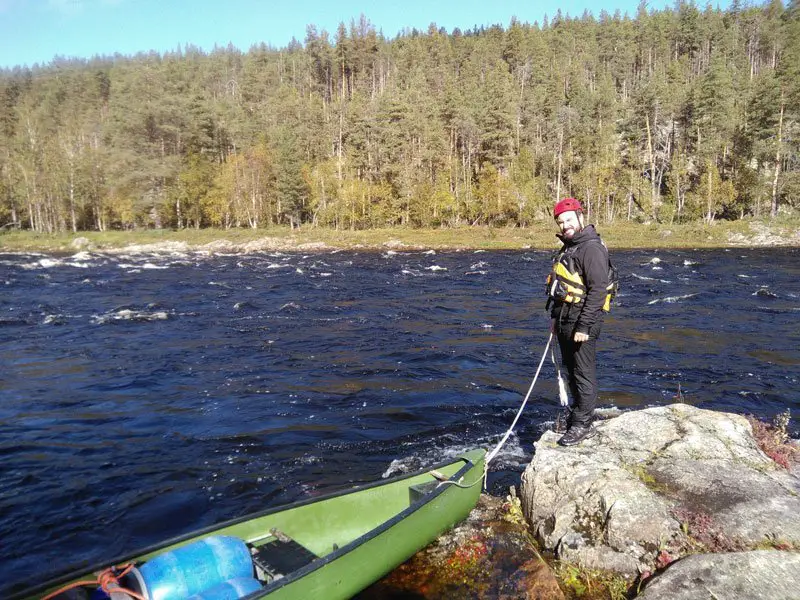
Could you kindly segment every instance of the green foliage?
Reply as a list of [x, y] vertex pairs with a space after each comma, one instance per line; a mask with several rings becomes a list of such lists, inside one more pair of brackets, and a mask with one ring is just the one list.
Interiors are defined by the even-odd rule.
[[593, 600], [598, 599], [623, 600], [629, 597], [629, 593], [633, 585], [631, 581], [620, 575], [610, 572], [589, 569], [559, 560], [554, 566], [554, 571], [566, 598], [575, 599]]
[[280, 141], [277, 160], [276, 188], [278, 205], [277, 214], [278, 223], [289, 223], [292, 228], [299, 225], [303, 222], [306, 215], [309, 193], [308, 185], [303, 173], [303, 167], [300, 150], [295, 143], [295, 138], [291, 131], [283, 131]]
[[230, 46], [206, 53], [191, 45], [178, 52], [55, 62], [41, 67], [0, 71], [0, 227], [14, 222], [36, 232], [176, 227], [223, 227], [314, 226], [353, 230], [383, 227], [527, 226], [546, 221], [556, 196], [575, 195], [586, 201], [592, 221], [601, 223], [741, 219], [800, 205], [800, 13], [796, 0], [722, 10], [681, 1], [672, 8], [649, 11], [643, 2], [634, 19], [606, 13], [573, 18], [560, 12], [543, 25], [518, 22], [450, 34], [434, 26], [387, 39], [363, 16], [329, 34], [309, 25], [303, 45], [295, 41], [280, 50], [260, 44], [244, 52]]
[[178, 229], [188, 226], [200, 228], [204, 220], [204, 208], [208, 205], [207, 196], [211, 192], [215, 174], [214, 165], [201, 155], [193, 152], [188, 155], [185, 166], [178, 176], [176, 185], [171, 187], [170, 192], [173, 202], [174, 212], [171, 219]]

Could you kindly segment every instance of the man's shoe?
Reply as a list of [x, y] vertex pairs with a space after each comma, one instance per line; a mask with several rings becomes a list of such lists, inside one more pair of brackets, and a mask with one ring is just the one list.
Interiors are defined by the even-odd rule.
[[558, 444], [564, 446], [569, 446], [576, 445], [584, 440], [596, 436], [596, 431], [590, 426], [573, 426], [559, 439]]

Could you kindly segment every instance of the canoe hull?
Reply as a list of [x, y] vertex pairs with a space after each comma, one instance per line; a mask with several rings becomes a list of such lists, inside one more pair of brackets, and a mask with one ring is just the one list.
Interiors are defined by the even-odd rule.
[[[250, 515], [180, 537], [129, 555], [76, 571], [24, 592], [2, 595], [9, 600], [35, 600], [66, 584], [113, 565], [131, 562], [139, 563], [212, 535], [234, 536], [258, 546], [276, 530], [318, 557], [304, 566], [269, 583], [260, 590], [247, 596], [247, 600], [266, 598], [277, 600], [333, 600], [349, 598], [385, 575], [467, 516], [478, 500], [483, 476], [485, 451], [479, 448], [435, 467], [436, 475], [427, 470]], [[445, 482], [437, 480], [444, 475]]]
[[[387, 574], [465, 518], [476, 504], [481, 491], [481, 484], [466, 488], [460, 488], [452, 485], [436, 498], [415, 509], [411, 507], [408, 514], [400, 514], [396, 520], [365, 540], [357, 540], [352, 548], [344, 547], [337, 551], [338, 556], [330, 556], [326, 564], [307, 573], [299, 573], [295, 580], [275, 589], [268, 587], [260, 594], [252, 597], [274, 600], [346, 600]], [[482, 455], [462, 477], [468, 485], [482, 479], [483, 471]]]

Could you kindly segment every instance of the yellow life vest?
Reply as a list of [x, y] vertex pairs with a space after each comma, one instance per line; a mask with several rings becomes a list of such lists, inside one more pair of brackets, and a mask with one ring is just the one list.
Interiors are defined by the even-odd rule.
[[[585, 299], [587, 288], [576, 267], [574, 259], [570, 252], [561, 251], [554, 261], [552, 270], [547, 278], [548, 308], [551, 301], [556, 300], [566, 303], [579, 304]], [[616, 269], [609, 259], [609, 270], [607, 292], [602, 309], [606, 312], [610, 312], [610, 304], [618, 289], [618, 277]]]

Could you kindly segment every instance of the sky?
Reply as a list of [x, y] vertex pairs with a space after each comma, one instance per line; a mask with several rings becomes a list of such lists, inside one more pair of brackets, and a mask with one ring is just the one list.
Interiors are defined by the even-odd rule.
[[[118, 53], [128, 55], [155, 50], [159, 52], [172, 51], [189, 44], [209, 52], [216, 45], [224, 47], [231, 43], [243, 51], [262, 42], [277, 48], [286, 46], [293, 37], [303, 43], [309, 23], [334, 35], [340, 21], [348, 24], [362, 14], [387, 38], [392, 38], [405, 29], [415, 28], [425, 31], [432, 22], [450, 32], [457, 27], [464, 31], [476, 25], [508, 24], [514, 15], [520, 22], [541, 22], [546, 13], [550, 18], [560, 7], [564, 15], [579, 16], [588, 8], [596, 17], [603, 8], [612, 14], [617, 10], [635, 17], [638, 0], [375, 0], [96, 0], [0, 0], [0, 68], [49, 63], [55, 56], [87, 58]], [[666, 0], [648, 0], [648, 8], [660, 10], [675, 3]]]

